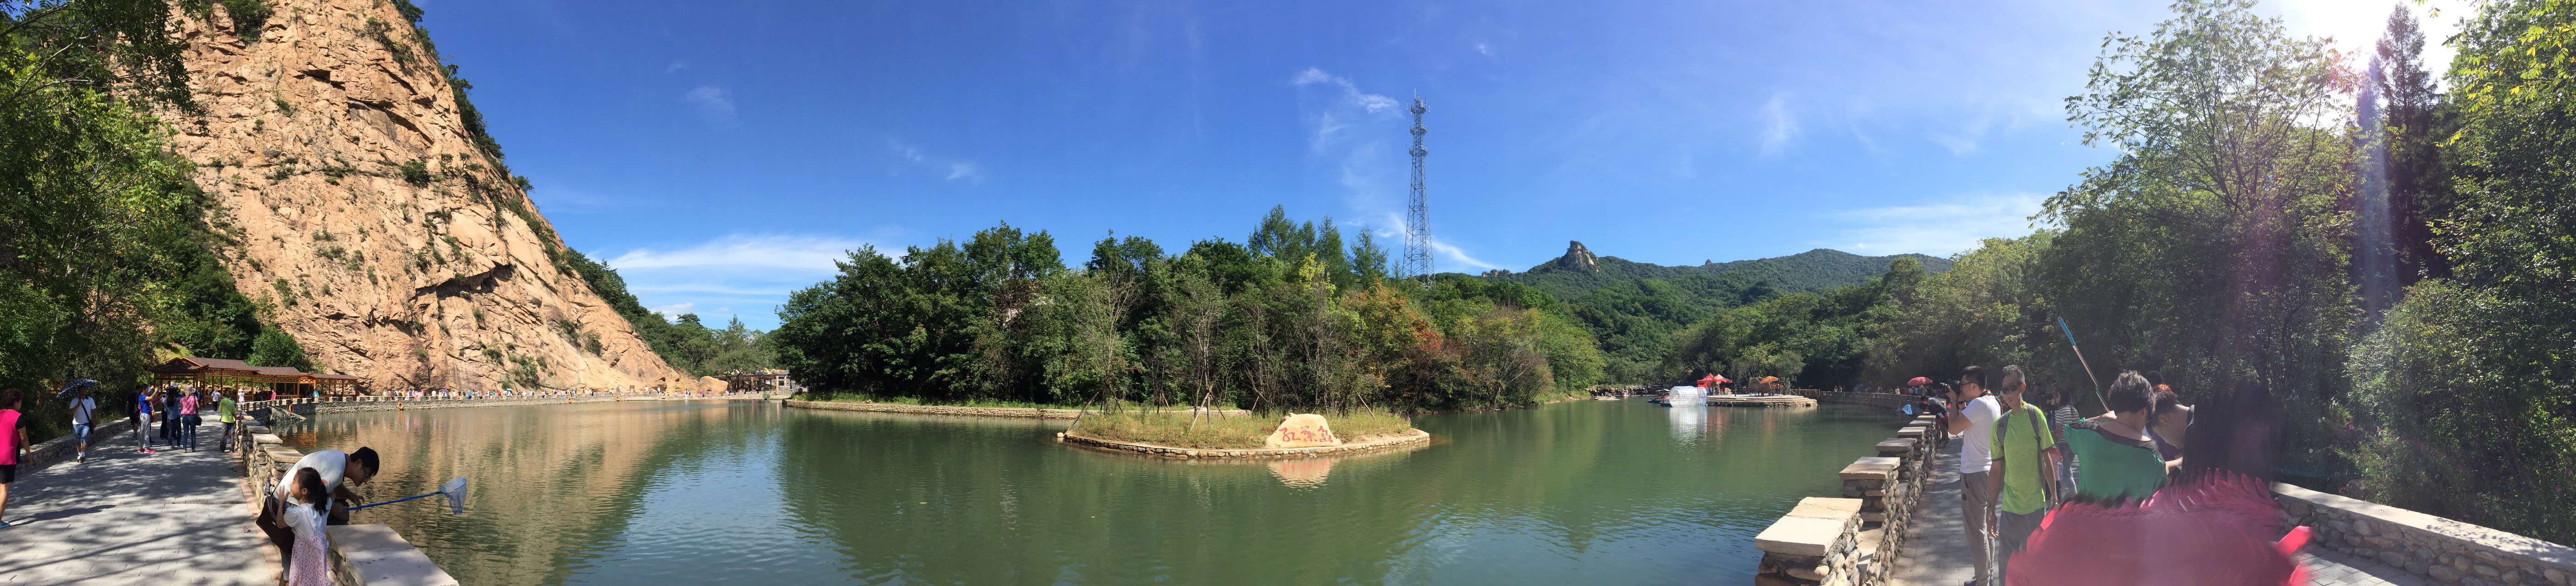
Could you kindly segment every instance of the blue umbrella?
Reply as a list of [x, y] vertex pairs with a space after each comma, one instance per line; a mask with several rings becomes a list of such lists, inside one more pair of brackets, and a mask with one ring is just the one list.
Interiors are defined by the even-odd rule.
[[56, 400], [66, 400], [70, 395], [79, 390], [85, 388], [92, 388], [96, 387], [98, 383], [92, 379], [83, 378], [73, 380], [64, 386], [57, 394]]

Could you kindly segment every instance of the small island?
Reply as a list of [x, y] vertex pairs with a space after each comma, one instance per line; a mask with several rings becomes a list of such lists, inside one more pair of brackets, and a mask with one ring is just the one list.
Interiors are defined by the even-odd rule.
[[1354, 453], [1428, 444], [1431, 434], [1412, 427], [1408, 418], [1380, 409], [1358, 409], [1324, 414], [1289, 414], [1281, 416], [1202, 414], [1143, 411], [1117, 411], [1089, 414], [1076, 421], [1071, 430], [1057, 434], [1059, 441], [1078, 446], [1175, 458], [1243, 458], [1288, 457]]

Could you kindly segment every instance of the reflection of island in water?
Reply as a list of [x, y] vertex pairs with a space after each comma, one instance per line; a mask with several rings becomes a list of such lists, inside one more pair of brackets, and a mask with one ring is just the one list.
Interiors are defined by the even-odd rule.
[[1324, 486], [1337, 462], [1386, 460], [1380, 457], [1413, 452], [1439, 443], [1436, 437], [1433, 442], [1422, 442], [1355, 453], [1319, 456], [1222, 458], [1174, 458], [1058, 442], [1073, 451], [1109, 458], [1122, 458], [1164, 465], [1248, 469], [1256, 465], [1267, 469], [1273, 477], [1286, 486], [1298, 488], [1316, 488]]
[[1272, 474], [1284, 484], [1292, 487], [1311, 488], [1323, 486], [1335, 461], [1332, 457], [1313, 458], [1272, 461], [1266, 464]]

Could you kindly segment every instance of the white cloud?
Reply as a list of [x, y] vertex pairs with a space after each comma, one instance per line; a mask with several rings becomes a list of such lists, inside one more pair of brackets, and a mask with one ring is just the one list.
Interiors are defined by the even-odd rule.
[[[1405, 222], [1401, 213], [1406, 186], [1405, 158], [1399, 155], [1410, 140], [1404, 129], [1410, 124], [1396, 99], [1360, 90], [1352, 81], [1311, 66], [1290, 79], [1293, 86], [1321, 86], [1336, 89], [1308, 118], [1311, 132], [1310, 147], [1316, 157], [1330, 159], [1336, 182], [1344, 191], [1344, 204], [1356, 212], [1342, 217], [1356, 216], [1365, 220], [1344, 222], [1352, 230], [1364, 230], [1377, 237], [1390, 251], [1390, 264], [1401, 264]], [[1506, 267], [1478, 259], [1462, 247], [1434, 236], [1425, 242], [1432, 253], [1434, 271], [1472, 272]]]
[[[720, 323], [734, 315], [731, 305], [765, 309], [784, 301], [788, 293], [831, 277], [836, 271], [835, 261], [847, 259], [847, 252], [867, 244], [864, 240], [839, 236], [737, 233], [672, 248], [637, 248], [606, 260], [628, 282], [628, 289], [654, 310], [670, 316], [696, 311], [709, 322]], [[764, 329], [776, 319], [763, 310], [740, 316], [751, 326]], [[697, 311], [704, 307], [716, 307], [713, 312]]]
[[733, 234], [686, 248], [668, 251], [636, 249], [611, 259], [608, 264], [621, 271], [653, 269], [770, 269], [828, 272], [834, 269], [833, 261], [843, 258], [845, 252], [861, 245], [860, 241], [835, 237], [750, 234]]
[[662, 316], [666, 320], [676, 319], [680, 315], [692, 313], [695, 304], [685, 302], [647, 308], [651, 311]]
[[686, 70], [690, 68], [689, 64], [683, 61], [674, 61], [665, 66], [665, 73], [668, 74]]
[[1478, 53], [1488, 57], [1493, 57], [1494, 54], [1489, 45], [1484, 42], [1478, 42], [1474, 44], [1474, 48]]
[[1302, 86], [1321, 83], [1337, 86], [1342, 90], [1342, 98], [1354, 106], [1360, 107], [1371, 113], [1376, 113], [1392, 109], [1398, 106], [1398, 102], [1388, 96], [1360, 91], [1350, 79], [1333, 75], [1319, 68], [1311, 67], [1302, 71], [1291, 80], [1292, 85]]
[[[1462, 248], [1436, 237], [1426, 239], [1426, 244], [1433, 252], [1434, 271], [1449, 270], [1458, 271], [1460, 266], [1481, 270], [1499, 269], [1505, 267], [1477, 259], [1466, 253]], [[1401, 242], [1396, 244], [1400, 248]]]
[[[1461, 246], [1441, 238], [1436, 234], [1426, 239], [1425, 245], [1431, 250], [1433, 272], [1461, 272], [1472, 273], [1484, 270], [1511, 268], [1476, 258]], [[1406, 236], [1404, 215], [1393, 211], [1382, 211], [1367, 217], [1375, 217], [1375, 222], [1352, 222], [1354, 229], [1367, 232], [1379, 239], [1380, 245], [1388, 249], [1390, 266], [1401, 270]]]
[[2034, 231], [2030, 217], [2038, 213], [2046, 196], [2034, 193], [1959, 196], [1946, 201], [1887, 206], [1843, 211], [1824, 219], [1825, 225], [1841, 227], [1830, 242], [1850, 242], [1854, 253], [1875, 255], [1914, 253], [1944, 256], [1973, 249], [1985, 238], [2024, 236]]
[[890, 155], [903, 164], [941, 174], [944, 180], [980, 183], [984, 177], [980, 166], [976, 161], [941, 157], [925, 153], [918, 146], [890, 136], [885, 139]]
[[1789, 110], [1786, 101], [1787, 93], [1774, 93], [1761, 110], [1761, 114], [1764, 124], [1759, 152], [1765, 157], [1778, 156], [1800, 133], [1799, 122]]
[[729, 125], [736, 120], [736, 106], [729, 90], [714, 86], [700, 86], [689, 91], [682, 96], [682, 101], [696, 108], [709, 120], [718, 124]]

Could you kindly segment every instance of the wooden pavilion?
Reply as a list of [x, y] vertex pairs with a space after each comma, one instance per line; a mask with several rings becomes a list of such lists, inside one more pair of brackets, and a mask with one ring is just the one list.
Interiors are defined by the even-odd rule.
[[788, 372], [782, 369], [768, 369], [749, 372], [735, 372], [718, 375], [712, 377], [726, 382], [728, 392], [765, 392], [786, 391], [794, 389], [794, 383], [789, 377]]
[[263, 389], [281, 396], [305, 396], [309, 394], [330, 396], [359, 394], [357, 376], [321, 373], [306, 373], [290, 367], [252, 366], [241, 360], [198, 357], [177, 357], [161, 365], [146, 369], [152, 372], [156, 383], [186, 383], [202, 388], [240, 388]]

